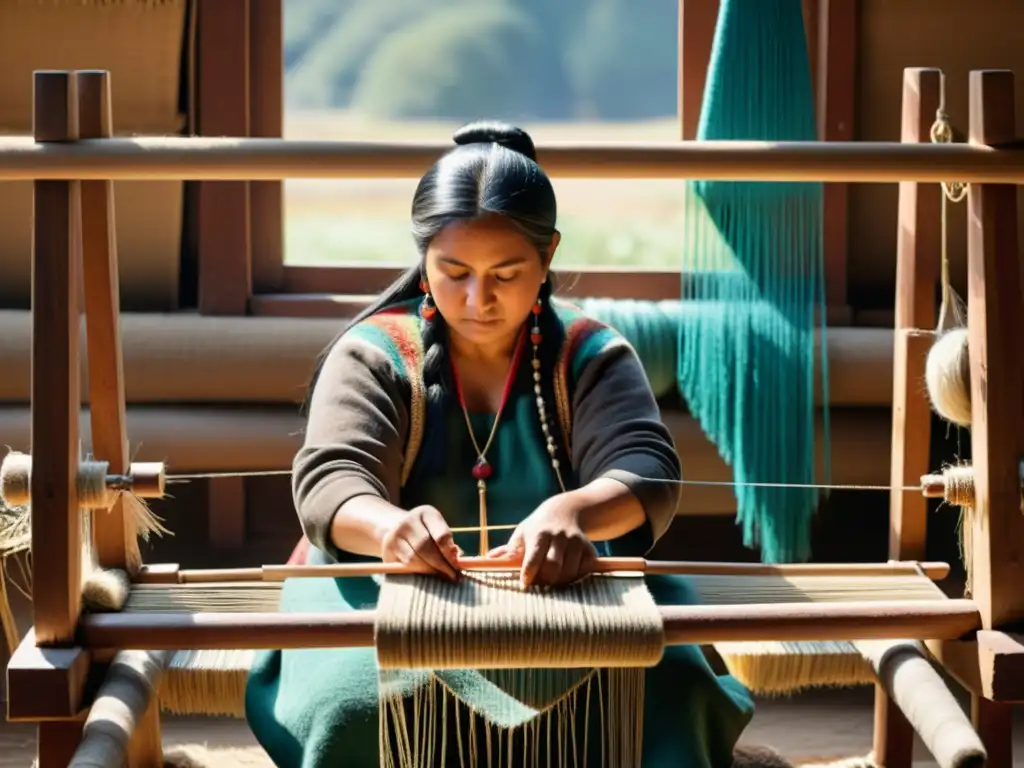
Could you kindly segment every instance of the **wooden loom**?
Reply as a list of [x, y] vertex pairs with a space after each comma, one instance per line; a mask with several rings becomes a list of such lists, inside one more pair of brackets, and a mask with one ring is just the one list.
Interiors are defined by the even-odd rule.
[[[222, 666], [225, 681], [236, 681], [251, 649], [373, 644], [373, 612], [297, 617], [275, 612], [280, 578], [319, 574], [309, 567], [200, 572], [134, 564], [135, 524], [125, 507], [135, 496], [119, 492], [108, 510], [91, 516], [91, 542], [99, 568], [125, 570], [132, 581], [122, 612], [82, 613], [83, 516], [79, 494], [79, 288], [84, 283], [94, 459], [107, 462], [112, 486], [132, 491], [134, 470], [128, 459], [118, 317], [117, 273], [109, 179], [131, 176], [235, 179], [333, 175], [331, 163], [419, 172], [441, 148], [412, 146], [397, 160], [372, 145], [351, 147], [281, 141], [112, 140], [108, 78], [105, 72], [47, 72], [35, 74], [35, 143], [0, 140], [0, 179], [35, 179], [31, 471], [34, 625], [8, 666], [8, 718], [39, 723], [39, 768], [69, 764], [76, 752], [102, 741], [111, 749], [110, 765], [161, 765], [159, 707], [190, 698], [189, 680], [216, 681], [217, 673], [197, 676], [196, 655], [232, 650], [238, 667]], [[693, 146], [605, 150], [611, 165], [644, 167], [644, 175], [846, 181], [915, 180], [901, 185], [907, 192], [945, 175], [971, 182], [970, 327], [974, 442], [974, 600], [949, 599], [931, 582], [949, 569], [922, 563], [922, 547], [887, 564], [786, 566], [621, 562], [609, 566], [691, 573], [706, 605], [662, 609], [669, 643], [731, 643], [918, 639], [979, 697], [974, 717], [993, 765], [1003, 765], [1009, 741], [1005, 704], [1017, 698], [1021, 643], [998, 630], [1021, 618], [1024, 597], [1015, 597], [1024, 522], [1019, 515], [1020, 461], [1024, 451], [1023, 379], [1013, 335], [999, 332], [1022, 326], [1014, 186], [1024, 180], [1024, 154], [1014, 148], [875, 145]], [[971, 73], [971, 138], [975, 144], [994, 145], [1013, 139], [1013, 75], [989, 71]], [[920, 331], [897, 334], [893, 452], [894, 486], [901, 489], [925, 473], [910, 466], [903, 430], [911, 432], [910, 410], [928, 407], [919, 391], [907, 396], [911, 351], [924, 352]], [[89, 716], [90, 706], [134, 678], [154, 688], [163, 677], [158, 697], [139, 687], [127, 733], [112, 733]], [[890, 767], [903, 762], [895, 746], [907, 728], [885, 696], [876, 730], [879, 757]], [[901, 543], [911, 539], [908, 496], [894, 489], [893, 526]], [[898, 671], [884, 665], [889, 649], [921, 656], [922, 650], [885, 642], [874, 646], [882, 688]], [[541, 151], [545, 165], [586, 174], [568, 149]], [[942, 494], [941, 484], [926, 482], [921, 497]], [[930, 316], [899, 327], [929, 327]], [[149, 647], [143, 658], [118, 650]], [[751, 604], [749, 593], [765, 595], [762, 604]], [[837, 575], [853, 591], [836, 590]], [[95, 679], [108, 681], [97, 698]], [[900, 284], [908, 267], [901, 252]]]

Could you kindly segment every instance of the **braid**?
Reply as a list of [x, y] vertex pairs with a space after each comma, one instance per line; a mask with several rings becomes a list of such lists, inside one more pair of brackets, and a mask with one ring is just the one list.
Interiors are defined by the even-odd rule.
[[573, 466], [572, 458], [567, 452], [566, 448], [568, 436], [562, 434], [562, 428], [555, 389], [555, 375], [559, 362], [559, 355], [563, 333], [556, 311], [552, 304], [553, 290], [552, 280], [550, 274], [542, 285], [538, 294], [542, 307], [542, 311], [536, 322], [542, 334], [542, 341], [538, 348], [538, 359], [541, 365], [542, 377], [541, 381], [542, 393], [548, 415], [548, 425], [554, 437], [558, 457], [562, 466], [570, 471]]
[[438, 405], [442, 403], [446, 393], [450, 388], [450, 376], [447, 346], [448, 334], [447, 326], [440, 312], [435, 312], [431, 318], [422, 320], [422, 336], [424, 351], [423, 374], [423, 382], [428, 403]]

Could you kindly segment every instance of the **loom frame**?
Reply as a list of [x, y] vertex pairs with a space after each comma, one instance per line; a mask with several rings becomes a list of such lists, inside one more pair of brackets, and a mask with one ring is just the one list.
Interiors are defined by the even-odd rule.
[[[416, 173], [447, 147], [244, 139], [178, 139], [163, 141], [111, 139], [110, 75], [104, 71], [35, 72], [33, 140], [0, 141], [0, 179], [29, 178], [34, 184], [32, 404], [32, 426], [33, 626], [9, 664], [9, 718], [38, 722], [39, 768], [67, 764], [79, 745], [91, 694], [88, 678], [101, 676], [112, 655], [111, 638], [87, 641], [109, 618], [82, 620], [80, 603], [82, 535], [75, 477], [79, 456], [79, 384], [80, 286], [84, 286], [94, 455], [119, 473], [128, 470], [111, 181], [124, 178], [271, 179], [360, 175], [375, 167], [390, 175]], [[974, 404], [976, 497], [975, 562], [983, 557], [981, 597], [960, 602], [959, 624], [930, 634], [956, 639], [979, 627], [974, 658], [982, 678], [976, 722], [992, 755], [1000, 755], [1008, 730], [1004, 702], [1024, 697], [1024, 684], [1013, 681], [1024, 644], [997, 629], [1021, 616], [1024, 600], [996, 578], [1011, 576], [1023, 544], [1024, 518], [1001, 509], [1019, 494], [1019, 463], [1024, 451], [1024, 415], [1020, 406], [1024, 377], [1007, 336], [1001, 345], [997, 328], [1024, 320], [1017, 274], [1015, 187], [1024, 181], [1024, 156], [1013, 129], [1013, 75], [1003, 71], [971, 72], [971, 146], [912, 146], [908, 143], [837, 143], [756, 145], [733, 142], [598, 147], [599, 155], [622, 174], [682, 178], [728, 178], [932, 182], [953, 178], [971, 182], [970, 290], [970, 340]], [[93, 517], [93, 540], [102, 567], [127, 569], [126, 520], [116, 507]], [[161, 764], [159, 708], [154, 698], [136, 726], [126, 759], [129, 766]], [[731, 615], [748, 626], [747, 640], [769, 637], [786, 610], [686, 611], [679, 614], [690, 621], [706, 613], [709, 627]], [[555, 174], [583, 174], [596, 155], [589, 147], [585, 161], [572, 147], [540, 147], [539, 152]], [[875, 620], [878, 603], [868, 611], [834, 610], [845, 622]], [[878, 636], [905, 636], [908, 613], [897, 611], [899, 622]], [[940, 638], [933, 648], [970, 650], [963, 642]], [[896, 731], [889, 721], [881, 722], [882, 740]], [[989, 353], [1002, 356], [994, 369], [987, 365]], [[806, 620], [796, 639], [809, 639]]]
[[[1024, 619], [1024, 594], [1012, 587], [1020, 582], [1020, 559], [1024, 551], [1024, 515], [1014, 512], [1024, 484], [1024, 372], [1011, 329], [1024, 327], [1024, 284], [1020, 261], [1015, 185], [972, 184], [968, 193], [968, 317], [972, 410], [972, 459], [976, 495], [969, 562], [981, 579], [974, 585], [984, 625], [971, 640], [925, 640], [930, 655], [971, 695], [971, 718], [993, 765], [1011, 765], [1012, 745], [1011, 705], [1024, 701], [1024, 635], [998, 629]], [[891, 485], [895, 487], [915, 481], [928, 471], [932, 414], [922, 392], [927, 355], [936, 335], [935, 287], [939, 276], [941, 187], [904, 181], [899, 190], [899, 228], [896, 274]], [[978, 146], [1005, 146], [1019, 140], [1015, 119], [1014, 73], [1006, 70], [982, 70], [969, 73], [969, 143]], [[927, 143], [941, 101], [942, 71], [934, 68], [909, 68], [904, 71], [901, 139], [908, 143]], [[911, 768], [914, 731], [882, 688], [876, 685], [874, 753], [886, 768]], [[924, 557], [927, 531], [927, 499], [891, 492], [889, 556], [896, 559]]]

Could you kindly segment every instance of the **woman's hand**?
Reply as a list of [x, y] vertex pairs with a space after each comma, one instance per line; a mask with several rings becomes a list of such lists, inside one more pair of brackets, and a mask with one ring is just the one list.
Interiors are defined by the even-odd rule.
[[489, 551], [488, 557], [522, 558], [521, 581], [524, 587], [535, 585], [559, 585], [568, 583], [591, 573], [598, 557], [596, 550], [579, 523], [582, 510], [575, 497], [569, 494], [560, 494], [544, 502], [513, 531], [508, 543]]
[[458, 561], [461, 551], [454, 542], [453, 534], [440, 512], [432, 506], [421, 506], [413, 509], [401, 517], [398, 521], [382, 538], [382, 561], [403, 563], [413, 572], [434, 575], [440, 575], [453, 581], [458, 578]]

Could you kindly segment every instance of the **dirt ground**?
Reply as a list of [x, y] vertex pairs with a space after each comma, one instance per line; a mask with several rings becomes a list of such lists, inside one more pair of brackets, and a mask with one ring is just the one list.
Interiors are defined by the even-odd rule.
[[[761, 702], [753, 722], [743, 737], [744, 742], [772, 745], [797, 764], [817, 763], [867, 755], [871, 749], [872, 727], [872, 693], [868, 687], [838, 691], [815, 692], [788, 699]], [[232, 755], [231, 765], [255, 768], [271, 768], [271, 762], [259, 749], [243, 721], [184, 718], [167, 718], [164, 723], [164, 743], [169, 748], [186, 744], [204, 745], [214, 751], [224, 749], [243, 750]], [[0, 768], [26, 768], [31, 765], [35, 747], [35, 735], [32, 727], [0, 722]], [[1019, 715], [1015, 729], [1015, 766], [1024, 766], [1024, 729]], [[915, 768], [936, 766], [919, 742], [915, 756]]]

